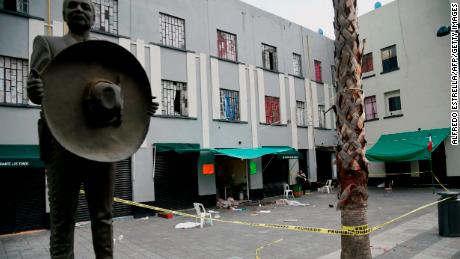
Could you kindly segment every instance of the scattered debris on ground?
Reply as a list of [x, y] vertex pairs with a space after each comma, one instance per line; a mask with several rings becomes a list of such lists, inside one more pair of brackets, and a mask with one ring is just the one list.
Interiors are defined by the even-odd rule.
[[260, 210], [262, 211], [258, 211], [258, 213], [267, 214], [272, 212], [269, 210]]
[[278, 199], [280, 200], [276, 200], [275, 204], [278, 205], [282, 205], [299, 206], [307, 206], [311, 204], [302, 203], [297, 201], [296, 201], [285, 199]]
[[200, 223], [194, 222], [183, 222], [185, 223], [180, 223], [176, 224], [175, 228], [178, 229], [189, 229], [194, 228], [200, 226]]
[[217, 199], [217, 205], [216, 203], [217, 208], [236, 208], [240, 203], [232, 198], [233, 197], [228, 197], [228, 199], [226, 200], [220, 199], [222, 198]]
[[285, 219], [284, 222], [298, 222], [298, 219]]

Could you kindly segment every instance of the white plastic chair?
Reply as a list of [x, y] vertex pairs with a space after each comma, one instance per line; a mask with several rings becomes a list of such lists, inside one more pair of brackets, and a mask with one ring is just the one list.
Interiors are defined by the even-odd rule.
[[[206, 220], [211, 226], [212, 224], [213, 226], [211, 213], [206, 212], [205, 208], [204, 208], [203, 204], [199, 203], [193, 203], [197, 215], [200, 219], [200, 226], [202, 229]], [[209, 217], [209, 219], [206, 219], [206, 217]], [[197, 218], [194, 219], [197, 221]]]
[[318, 192], [327, 192], [329, 194], [333, 188], [332, 185], [332, 180], [330, 179], [331, 180], [327, 180], [325, 185], [319, 188], [318, 187]]
[[284, 197], [287, 199], [289, 196], [289, 192], [293, 198], [294, 197], [292, 189], [291, 191], [289, 185], [285, 183], [284, 186]]

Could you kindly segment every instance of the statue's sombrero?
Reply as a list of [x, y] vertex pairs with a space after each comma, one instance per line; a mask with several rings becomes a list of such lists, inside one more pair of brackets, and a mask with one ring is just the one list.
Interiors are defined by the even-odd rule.
[[150, 120], [147, 110], [151, 100], [151, 93], [149, 80], [142, 66], [131, 53], [119, 45], [105, 41], [87, 41], [70, 46], [58, 54], [46, 68], [42, 75], [44, 87], [44, 96], [42, 104], [46, 119], [51, 132], [55, 138], [64, 148], [78, 156], [91, 160], [103, 162], [113, 162], [125, 159], [134, 154], [143, 142], [148, 131]]

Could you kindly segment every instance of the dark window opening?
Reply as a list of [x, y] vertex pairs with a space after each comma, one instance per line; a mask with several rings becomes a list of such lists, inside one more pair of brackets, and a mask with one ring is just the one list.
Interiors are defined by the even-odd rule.
[[107, 32], [113, 34], [118, 34], [118, 1], [114, 0], [92, 0], [95, 10], [95, 23], [93, 29], [100, 31]]
[[176, 116], [187, 116], [187, 99], [186, 84], [181, 82], [177, 82], [165, 80], [162, 80], [162, 106], [163, 104], [162, 111], [163, 115]]
[[28, 13], [28, 0], [0, 0], [0, 9], [24, 13]]
[[277, 51], [276, 47], [270, 46], [271, 45], [262, 44], [262, 48], [263, 50], [262, 54], [263, 62], [263, 67], [267, 69], [275, 71], [278, 69], [277, 65]]
[[396, 97], [392, 97], [388, 98], [389, 106], [389, 110], [390, 112], [397, 111], [401, 110], [401, 105], [400, 96], [394, 96]]
[[388, 47], [381, 50], [383, 72], [388, 72], [393, 70], [398, 69], [397, 55], [396, 50], [396, 46], [390, 46], [392, 47]]

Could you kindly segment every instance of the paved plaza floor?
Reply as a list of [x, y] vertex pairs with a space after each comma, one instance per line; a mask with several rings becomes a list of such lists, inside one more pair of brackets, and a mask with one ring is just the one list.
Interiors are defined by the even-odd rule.
[[[182, 216], [176, 216], [172, 219], [153, 217], [140, 219], [126, 218], [114, 220], [115, 258], [220, 258], [224, 259], [255, 258], [257, 249], [261, 259], [278, 258], [340, 258], [340, 236], [255, 227], [215, 222], [214, 226], [206, 226], [202, 229], [198, 228], [188, 229], [175, 229], [176, 224], [195, 220]], [[438, 232], [437, 207], [436, 205], [410, 215], [371, 234], [371, 245], [373, 258], [460, 258], [460, 238], [439, 237]], [[249, 206], [243, 211], [219, 210], [220, 219], [263, 223], [286, 224], [313, 227], [340, 229], [340, 213], [335, 208], [337, 198], [335, 193], [328, 194], [316, 192], [293, 200], [309, 204], [307, 207], [269, 204], [262, 206]], [[380, 224], [430, 202], [437, 200], [439, 196], [433, 195], [431, 189], [394, 189], [392, 193], [385, 193], [382, 189], [370, 188], [368, 218], [370, 227]], [[31, 232], [0, 236], [0, 258], [49, 258], [49, 230]], [[90, 224], [81, 224], [75, 228], [75, 258], [95, 258], [92, 249]], [[256, 213], [262, 210], [269, 210], [271, 213]]]

